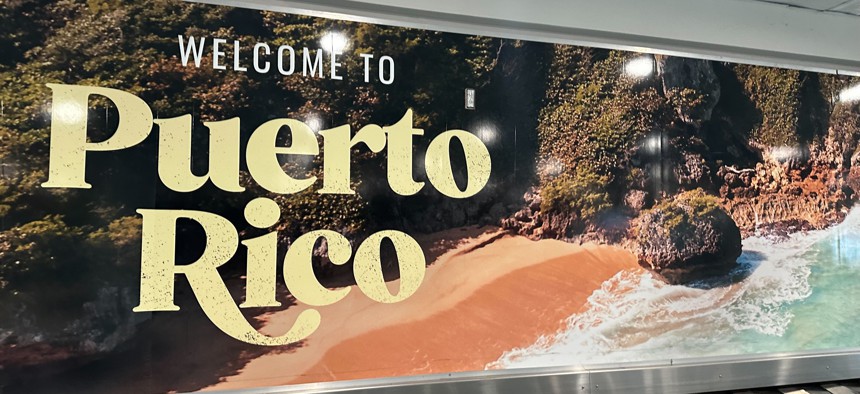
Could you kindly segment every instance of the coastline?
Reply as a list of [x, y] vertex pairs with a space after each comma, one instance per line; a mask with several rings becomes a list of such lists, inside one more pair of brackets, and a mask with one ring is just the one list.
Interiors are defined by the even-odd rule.
[[[353, 291], [340, 303], [320, 308], [323, 322], [318, 331], [300, 346], [286, 351], [275, 349], [251, 360], [234, 375], [225, 377], [205, 390], [217, 390], [328, 381], [478, 370], [495, 361], [506, 351], [531, 344], [540, 336], [559, 332], [567, 318], [581, 310], [594, 290], [622, 270], [641, 270], [632, 254], [620, 247], [594, 244], [576, 245], [554, 240], [536, 241], [491, 229], [461, 228], [437, 234], [433, 245], [444, 244], [447, 238], [458, 239], [468, 232], [471, 237], [440, 254], [429, 267], [422, 287], [409, 299], [397, 304], [378, 304]], [[286, 310], [260, 316], [261, 331], [273, 335], [281, 334], [290, 326], [303, 306], [297, 305]], [[399, 281], [391, 281], [388, 286], [395, 292]], [[428, 252], [432, 256], [434, 251], [432, 246]]]

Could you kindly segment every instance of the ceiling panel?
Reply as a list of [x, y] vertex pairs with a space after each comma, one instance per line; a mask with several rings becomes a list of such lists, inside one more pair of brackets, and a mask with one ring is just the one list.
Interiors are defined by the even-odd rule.
[[751, 1], [755, 1], [773, 3], [819, 11], [841, 13], [845, 13], [860, 16], [860, 0], [748, 0]]
[[860, 0], [851, 0], [833, 8], [832, 10], [835, 11], [843, 12], [851, 14], [860, 16]]
[[821, 72], [836, 72], [860, 75], [860, 19], [848, 12], [857, 12], [860, 0], [531, 0], [248, 0], [188, 0], [307, 14], [317, 16], [462, 33], [629, 50], [699, 58], [795, 68]]

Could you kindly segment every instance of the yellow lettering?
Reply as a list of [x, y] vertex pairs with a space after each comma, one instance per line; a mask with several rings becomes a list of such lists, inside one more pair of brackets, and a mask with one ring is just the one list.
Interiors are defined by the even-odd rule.
[[[486, 147], [479, 138], [464, 130], [449, 130], [436, 137], [431, 143], [427, 150], [425, 158], [425, 167], [428, 178], [437, 190], [448, 197], [457, 198], [467, 198], [479, 193], [489, 180], [491, 168], [491, 161], [489, 153]], [[467, 185], [465, 190], [460, 190], [455, 181], [450, 160], [450, 141], [455, 138], [460, 141], [464, 149], [467, 167]]]
[[210, 129], [209, 150], [209, 174], [202, 176], [197, 176], [191, 172], [191, 150], [192, 122], [191, 115], [187, 115], [166, 119], [158, 119], [154, 121], [159, 127], [159, 138], [158, 171], [163, 184], [172, 190], [179, 192], [189, 192], [199, 189], [210, 177], [214, 184], [223, 190], [233, 192], [240, 192], [245, 190], [239, 184], [239, 127], [240, 119], [236, 118], [215, 122], [203, 122]]
[[[273, 193], [286, 194], [296, 193], [309, 187], [316, 181], [316, 177], [312, 176], [305, 179], [295, 179], [284, 172], [277, 155], [282, 154], [304, 155], [315, 156], [319, 154], [319, 147], [316, 137], [310, 127], [299, 121], [291, 119], [276, 119], [267, 122], [257, 128], [249, 139], [246, 152], [246, 160], [249, 172], [259, 185]], [[284, 126], [290, 127], [292, 142], [289, 147], [278, 147], [275, 142], [279, 131]]]
[[[426, 261], [423, 251], [420, 246], [413, 238], [402, 232], [391, 230], [385, 230], [373, 234], [360, 245], [356, 253], [354, 261], [354, 273], [357, 284], [364, 294], [375, 301], [383, 303], [393, 303], [405, 300], [416, 292], [423, 280], [426, 268]], [[400, 288], [397, 295], [393, 295], [388, 291], [383, 274], [380, 253], [381, 241], [387, 237], [395, 247], [400, 267]]]
[[[49, 178], [41, 186], [47, 188], [92, 188], [85, 180], [86, 151], [107, 151], [124, 149], [142, 142], [152, 130], [152, 112], [144, 101], [134, 95], [119, 90], [107, 88], [75, 85], [51, 84], [45, 84], [53, 91], [51, 122]], [[116, 132], [108, 139], [100, 142], [87, 142], [88, 99], [90, 95], [100, 95], [112, 101], [116, 106], [119, 113], [119, 121]]]
[[[271, 232], [262, 236], [242, 241], [247, 248], [247, 270], [246, 297], [245, 302], [240, 305], [240, 308], [281, 306], [280, 302], [276, 301], [277, 247], [277, 232]], [[268, 228], [275, 225], [280, 217], [280, 210], [277, 204], [273, 200], [266, 198], [257, 198], [248, 203], [244, 211], [246, 219], [252, 226], [259, 228]]]
[[328, 258], [333, 264], [342, 265], [348, 261], [352, 253], [351, 247], [348, 240], [342, 235], [336, 232], [328, 230], [317, 230], [302, 235], [292, 244], [285, 257], [283, 267], [285, 283], [290, 291], [296, 298], [310, 305], [319, 306], [330, 305], [344, 298], [349, 292], [351, 288], [328, 289], [321, 285], [315, 275], [311, 264], [314, 245], [319, 238], [323, 238], [327, 241], [328, 249]]
[[[143, 218], [141, 285], [140, 304], [132, 310], [136, 312], [153, 311], [175, 311], [180, 309], [173, 303], [174, 291], [173, 281], [176, 274], [185, 275], [204, 313], [221, 330], [234, 338], [251, 344], [273, 346], [290, 344], [308, 337], [319, 326], [321, 317], [318, 311], [309, 309], [302, 312], [288, 332], [280, 336], [270, 337], [258, 332], [246, 321], [231, 296], [217, 270], [233, 256], [238, 246], [238, 233], [227, 219], [211, 213], [196, 211], [138, 209]], [[179, 218], [191, 219], [201, 225], [206, 234], [206, 247], [200, 257], [194, 263], [178, 266], [174, 262], [176, 223]]]
[[413, 111], [409, 109], [400, 121], [391, 126], [382, 128], [388, 134], [388, 162], [387, 175], [389, 184], [392, 190], [397, 194], [407, 196], [415, 194], [423, 188], [425, 182], [415, 182], [413, 178], [413, 143], [412, 136], [423, 136], [423, 129], [413, 129]]
[[323, 187], [316, 192], [323, 194], [355, 194], [350, 186], [351, 170], [351, 149], [359, 143], [364, 143], [374, 154], [379, 152], [386, 146], [386, 138], [385, 134], [380, 126], [371, 124], [364, 127], [352, 138], [350, 138], [350, 127], [346, 125], [320, 131], [324, 138], [324, 174]]

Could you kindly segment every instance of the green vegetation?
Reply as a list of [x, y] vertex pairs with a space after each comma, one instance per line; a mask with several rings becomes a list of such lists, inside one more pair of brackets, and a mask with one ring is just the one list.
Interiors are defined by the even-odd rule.
[[676, 203], [689, 206], [695, 216], [707, 216], [715, 214], [718, 211], [722, 209], [719, 201], [717, 197], [707, 194], [700, 188], [697, 189], [679, 193], [675, 198]]
[[[299, 235], [313, 230], [326, 229], [337, 231], [348, 236], [355, 236], [366, 230], [368, 220], [366, 216], [367, 204], [358, 192], [353, 195], [319, 194], [309, 188], [298, 193], [287, 195], [267, 195], [278, 203], [282, 211], [281, 219], [275, 228], [279, 231], [290, 236]], [[322, 171], [315, 173], [319, 178], [323, 177]], [[359, 184], [353, 183], [353, 189], [359, 189]]]
[[579, 170], [572, 176], [563, 176], [551, 181], [541, 189], [541, 211], [556, 213], [574, 213], [584, 220], [591, 220], [612, 206], [609, 195], [606, 190], [607, 177], [598, 175], [588, 170]]
[[628, 189], [645, 187], [645, 176], [633, 163], [637, 145], [643, 136], [657, 129], [665, 129], [676, 115], [659, 88], [659, 78], [638, 79], [625, 76], [622, 71], [629, 60], [640, 55], [624, 52], [557, 45], [549, 68], [548, 85], [544, 106], [539, 115], [538, 134], [538, 176], [542, 190], [543, 212], [578, 212], [583, 220], [590, 221], [619, 201]]
[[[589, 163], [598, 175], [615, 175], [630, 167], [631, 152], [639, 137], [659, 126], [668, 124], [673, 114], [653, 83], [624, 77], [622, 72], [625, 62], [636, 55], [631, 53], [557, 45], [551, 66], [545, 106], [541, 112], [538, 129], [540, 159], [560, 163], [560, 172], [572, 174], [581, 163]], [[553, 168], [538, 172], [544, 184], [559, 172]]]
[[[270, 44], [316, 48], [322, 32], [336, 31], [349, 37], [350, 44], [342, 58], [342, 70], [348, 70], [352, 76], [341, 81], [326, 78], [312, 81], [305, 78], [285, 77], [280, 82], [282, 88], [301, 98], [299, 105], [291, 109], [302, 115], [322, 115], [327, 123], [341, 124], [347, 122], [354, 125], [372, 123], [387, 124], [399, 119], [408, 108], [413, 109], [416, 127], [425, 129], [429, 137], [442, 132], [447, 124], [458, 119], [463, 112], [462, 97], [464, 86], [479, 88], [487, 84], [490, 72], [496, 64], [494, 56], [500, 44], [499, 40], [490, 38], [437, 33], [432, 31], [347, 22], [275, 13], [262, 13]], [[364, 66], [360, 53], [386, 54], [397, 60], [396, 84], [365, 83], [359, 72]]]
[[[642, 214], [646, 216], [654, 217], [654, 221], [659, 223], [664, 230], [669, 234], [675, 234], [683, 231], [683, 229], [692, 227], [694, 221], [712, 217], [722, 210], [719, 200], [714, 196], [707, 194], [701, 188], [683, 192], [670, 199], [665, 199], [650, 210]], [[647, 234], [640, 233], [641, 236], [647, 236]], [[643, 220], [643, 224], [648, 223]]]
[[748, 65], [737, 65], [733, 68], [742, 84], [744, 91], [759, 112], [760, 117], [755, 124], [751, 133], [751, 142], [762, 147], [793, 146], [801, 142], [798, 127], [801, 105], [801, 86], [802, 80], [801, 71]]
[[139, 263], [140, 243], [140, 219], [136, 217], [124, 217], [114, 220], [101, 230], [86, 226], [74, 227], [67, 224], [64, 217], [50, 214], [43, 219], [30, 222], [0, 233], [0, 313], [4, 315], [3, 328], [13, 322], [38, 329], [42, 332], [62, 331], [68, 329], [66, 321], [81, 316], [86, 302], [93, 301], [108, 282], [114, 287], [126, 285], [135, 279], [134, 268]]

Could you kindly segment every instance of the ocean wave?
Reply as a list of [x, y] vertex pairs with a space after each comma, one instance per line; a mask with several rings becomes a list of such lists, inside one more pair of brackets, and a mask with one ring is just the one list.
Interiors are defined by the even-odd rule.
[[771, 337], [782, 337], [795, 316], [789, 306], [810, 296], [812, 292], [809, 280], [816, 257], [816, 245], [831, 239], [839, 241], [845, 234], [860, 234], [860, 210], [853, 210], [842, 223], [829, 229], [793, 235], [786, 239], [752, 237], [745, 240], [738, 268], [720, 283], [698, 283], [690, 287], [668, 285], [643, 272], [621, 272], [607, 281], [588, 298], [586, 311], [569, 317], [565, 329], [553, 335], [542, 336], [530, 346], [506, 351], [498, 360], [487, 365], [488, 369], [503, 368], [574, 365], [632, 361], [663, 360], [731, 354], [745, 351], [754, 346], [737, 346], [738, 335], [751, 332]]

